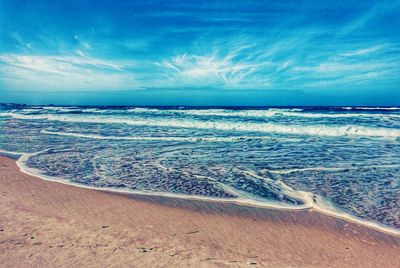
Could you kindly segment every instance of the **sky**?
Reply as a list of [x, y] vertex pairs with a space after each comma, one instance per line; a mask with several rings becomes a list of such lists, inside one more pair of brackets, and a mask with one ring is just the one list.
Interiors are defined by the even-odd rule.
[[400, 105], [400, 1], [317, 1], [213, 1], [209, 0], [199, 1], [168, 1], [44, 0], [0, 0], [0, 102], [12, 102], [36, 104], [127, 105], [239, 105]]

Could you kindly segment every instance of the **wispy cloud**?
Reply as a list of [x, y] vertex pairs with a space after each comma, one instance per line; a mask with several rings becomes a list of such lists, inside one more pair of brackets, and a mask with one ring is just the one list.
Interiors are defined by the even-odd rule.
[[224, 55], [221, 55], [216, 51], [208, 55], [193, 55], [183, 54], [155, 64], [164, 68], [168, 77], [178, 82], [191, 83], [214, 84], [221, 86], [238, 86], [246, 84], [246, 79], [253, 73], [269, 64], [268, 62], [261, 62], [254, 59], [251, 54], [253, 52], [248, 50], [250, 46], [244, 46], [232, 50]]
[[95, 58], [80, 56], [81, 57], [69, 56], [52, 56], [20, 55], [10, 54], [8, 55], [0, 55], [0, 61], [10, 66], [12, 66], [44, 72], [61, 74], [67, 75], [74, 71], [78, 69], [90, 71], [92, 68], [108, 70], [120, 70], [128, 66], [110, 61]]
[[351, 89], [358, 85], [369, 86], [375, 85], [379, 87], [385, 84], [395, 83], [400, 73], [399, 55], [395, 53], [389, 54], [396, 50], [396, 45], [386, 43], [367, 47], [349, 50], [335, 54], [308, 65], [304, 64], [292, 68], [293, 75], [298, 78], [298, 80], [302, 79], [305, 85], [311, 87], [318, 87], [323, 88], [328, 86], [331, 87], [337, 86]]
[[51, 86], [54, 88], [66, 88], [71, 85], [75, 88], [95, 87], [101, 88], [129, 87], [133, 86], [133, 75], [125, 70], [130, 65], [101, 59], [83, 56], [40, 56], [7, 54], [5, 55], [0, 55], [0, 64], [3, 70], [0, 79], [5, 80], [9, 86], [33, 83], [30, 86], [34, 87], [39, 86], [46, 87]]
[[377, 52], [382, 51], [385, 47], [385, 45], [377, 45], [372, 47], [362, 48], [346, 52], [343, 53], [338, 56], [341, 56], [345, 57], [360, 56], [371, 55]]

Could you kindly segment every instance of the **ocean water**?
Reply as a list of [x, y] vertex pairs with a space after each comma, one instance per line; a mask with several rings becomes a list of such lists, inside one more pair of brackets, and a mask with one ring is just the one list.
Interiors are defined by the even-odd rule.
[[148, 108], [120, 107], [46, 107], [2, 105], [0, 109], [0, 150], [4, 152], [15, 152], [25, 155], [19, 161], [20, 167], [45, 177], [93, 187], [108, 188], [151, 194], [164, 194], [187, 198], [208, 198], [290, 209], [314, 208], [363, 220], [384, 227], [400, 230], [400, 107], [318, 107], [243, 109], [227, 108], [196, 108], [174, 107]]

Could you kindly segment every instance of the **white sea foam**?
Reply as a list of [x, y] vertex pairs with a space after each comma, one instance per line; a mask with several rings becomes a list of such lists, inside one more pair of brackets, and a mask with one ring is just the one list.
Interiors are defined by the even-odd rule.
[[[283, 181], [279, 180], [273, 180], [270, 178], [258, 175], [252, 171], [246, 170], [245, 171], [241, 171], [248, 176], [255, 178], [260, 179], [264, 181], [268, 184], [270, 185], [274, 185], [279, 189], [281, 194], [292, 198], [296, 200], [300, 200], [305, 205], [301, 205], [307, 207], [312, 207], [313, 205], [313, 194], [309, 192], [298, 190], [296, 190], [284, 183]], [[278, 194], [280, 193], [276, 192], [274, 192]]]
[[[47, 111], [51, 114], [74, 112], [78, 112], [95, 115], [97, 114], [101, 115], [117, 113], [120, 114], [143, 116], [144, 114], [149, 115], [178, 116], [185, 116], [208, 117], [212, 116], [217, 117], [227, 117], [250, 118], [267, 119], [273, 117], [280, 117], [303, 118], [311, 119], [336, 118], [373, 118], [385, 120], [386, 119], [395, 119], [400, 118], [400, 114], [396, 113], [387, 114], [383, 113], [357, 112], [346, 113], [334, 112], [306, 112], [302, 109], [284, 109], [248, 110], [215, 109], [166, 109], [144, 108], [120, 109], [78, 108], [80, 107], [42, 107], [39, 109], [28, 108], [19, 110], [13, 110], [12, 113], [27, 114], [34, 112]], [[372, 108], [366, 107], [362, 108], [352, 107], [344, 107], [341, 109], [348, 110], [386, 110], [395, 111], [400, 109], [396, 107], [388, 108]]]
[[135, 108], [126, 110], [128, 112], [135, 114], [140, 114], [144, 113], [164, 115], [178, 114], [181, 115], [206, 116], [235, 117], [243, 117], [266, 118], [280, 116], [298, 117], [309, 118], [349, 118], [370, 117], [385, 118], [396, 117], [400, 118], [400, 114], [387, 114], [365, 113], [340, 113], [336, 112], [330, 113], [310, 112], [306, 112], [302, 109], [279, 109], [257, 110], [239, 110], [217, 109], [210, 109], [204, 110], [200, 109], [196, 110], [190, 110], [192, 109], [184, 110], [170, 109], [166, 110], [146, 108]]
[[62, 112], [70, 112], [77, 111], [81, 110], [81, 108], [74, 106], [65, 107], [53, 106], [45, 106], [43, 107], [37, 107], [40, 109], [47, 110], [45, 111]]
[[306, 135], [329, 136], [335, 137], [342, 136], [362, 136], [367, 137], [396, 138], [400, 137], [400, 128], [367, 127], [354, 125], [335, 126], [317, 125], [286, 125], [271, 123], [239, 122], [215, 121], [205, 121], [189, 119], [150, 118], [132, 118], [124, 116], [115, 116], [77, 115], [47, 114], [26, 115], [13, 113], [0, 113], [0, 115], [4, 115], [19, 119], [44, 120], [67, 122], [96, 123], [117, 124], [125, 124], [137, 126], [151, 126], [198, 129], [209, 129], [227, 131], [256, 132], [263, 133], [293, 134], [298, 135]]
[[82, 138], [104, 140], [121, 140], [144, 141], [166, 141], [189, 142], [233, 142], [247, 140], [261, 140], [272, 139], [269, 137], [264, 136], [258, 137], [254, 136], [248, 136], [226, 137], [180, 137], [166, 136], [160, 137], [138, 136], [108, 136], [93, 134], [85, 134], [69, 132], [62, 132], [42, 130], [41, 133], [51, 135], [56, 135], [73, 137]]
[[373, 110], [371, 111], [376, 110], [382, 110], [393, 111], [400, 110], [400, 107], [342, 107], [342, 109], [347, 110]]
[[312, 171], [326, 171], [330, 172], [352, 170], [371, 168], [396, 168], [400, 167], [400, 165], [398, 164], [394, 164], [390, 165], [370, 165], [366, 166], [366, 165], [361, 166], [337, 167], [316, 167], [300, 168], [296, 169], [276, 170], [266, 170], [269, 172], [275, 174], [288, 174], [297, 172]]
[[400, 110], [398, 107], [385, 108], [359, 107], [343, 107], [342, 110], [360, 110], [359, 112], [346, 113], [334, 112], [306, 112], [302, 109], [276, 109], [254, 110], [242, 110], [220, 109], [166, 109], [144, 108], [120, 109], [79, 108], [78, 107], [42, 107], [39, 109], [28, 108], [20, 110], [13, 110], [13, 112], [20, 112], [24, 113], [37, 112], [42, 110], [46, 111], [59, 113], [66, 112], [77, 112], [97, 114], [107, 114], [116, 113], [138, 115], [144, 114], [157, 115], [178, 115], [201, 116], [235, 117], [254, 118], [266, 118], [282, 116], [305, 118], [358, 118], [362, 117], [369, 118], [400, 118], [400, 114], [369, 113], [365, 112], [361, 112], [361, 110], [377, 110], [377, 111], [382, 110], [393, 111]]

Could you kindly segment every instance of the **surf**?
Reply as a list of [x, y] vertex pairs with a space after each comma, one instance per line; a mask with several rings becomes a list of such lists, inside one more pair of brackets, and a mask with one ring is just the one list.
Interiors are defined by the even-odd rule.
[[341, 125], [337, 126], [315, 125], [287, 125], [265, 122], [243, 122], [239, 121], [233, 122], [229, 122], [215, 119], [204, 121], [205, 120], [168, 118], [133, 118], [125, 116], [105, 115], [92, 115], [72, 114], [68, 115], [58, 114], [22, 114], [10, 112], [6, 113], [2, 112], [0, 116], [8, 116], [16, 119], [29, 120], [43, 120], [63, 122], [80, 123], [115, 124], [125, 124], [135, 126], [146, 126], [163, 127], [184, 128], [191, 129], [231, 131], [247, 132], [270, 133], [319, 136], [329, 136], [333, 137], [350, 136], [391, 138], [394, 139], [400, 137], [400, 128], [371, 127], [356, 125]]

